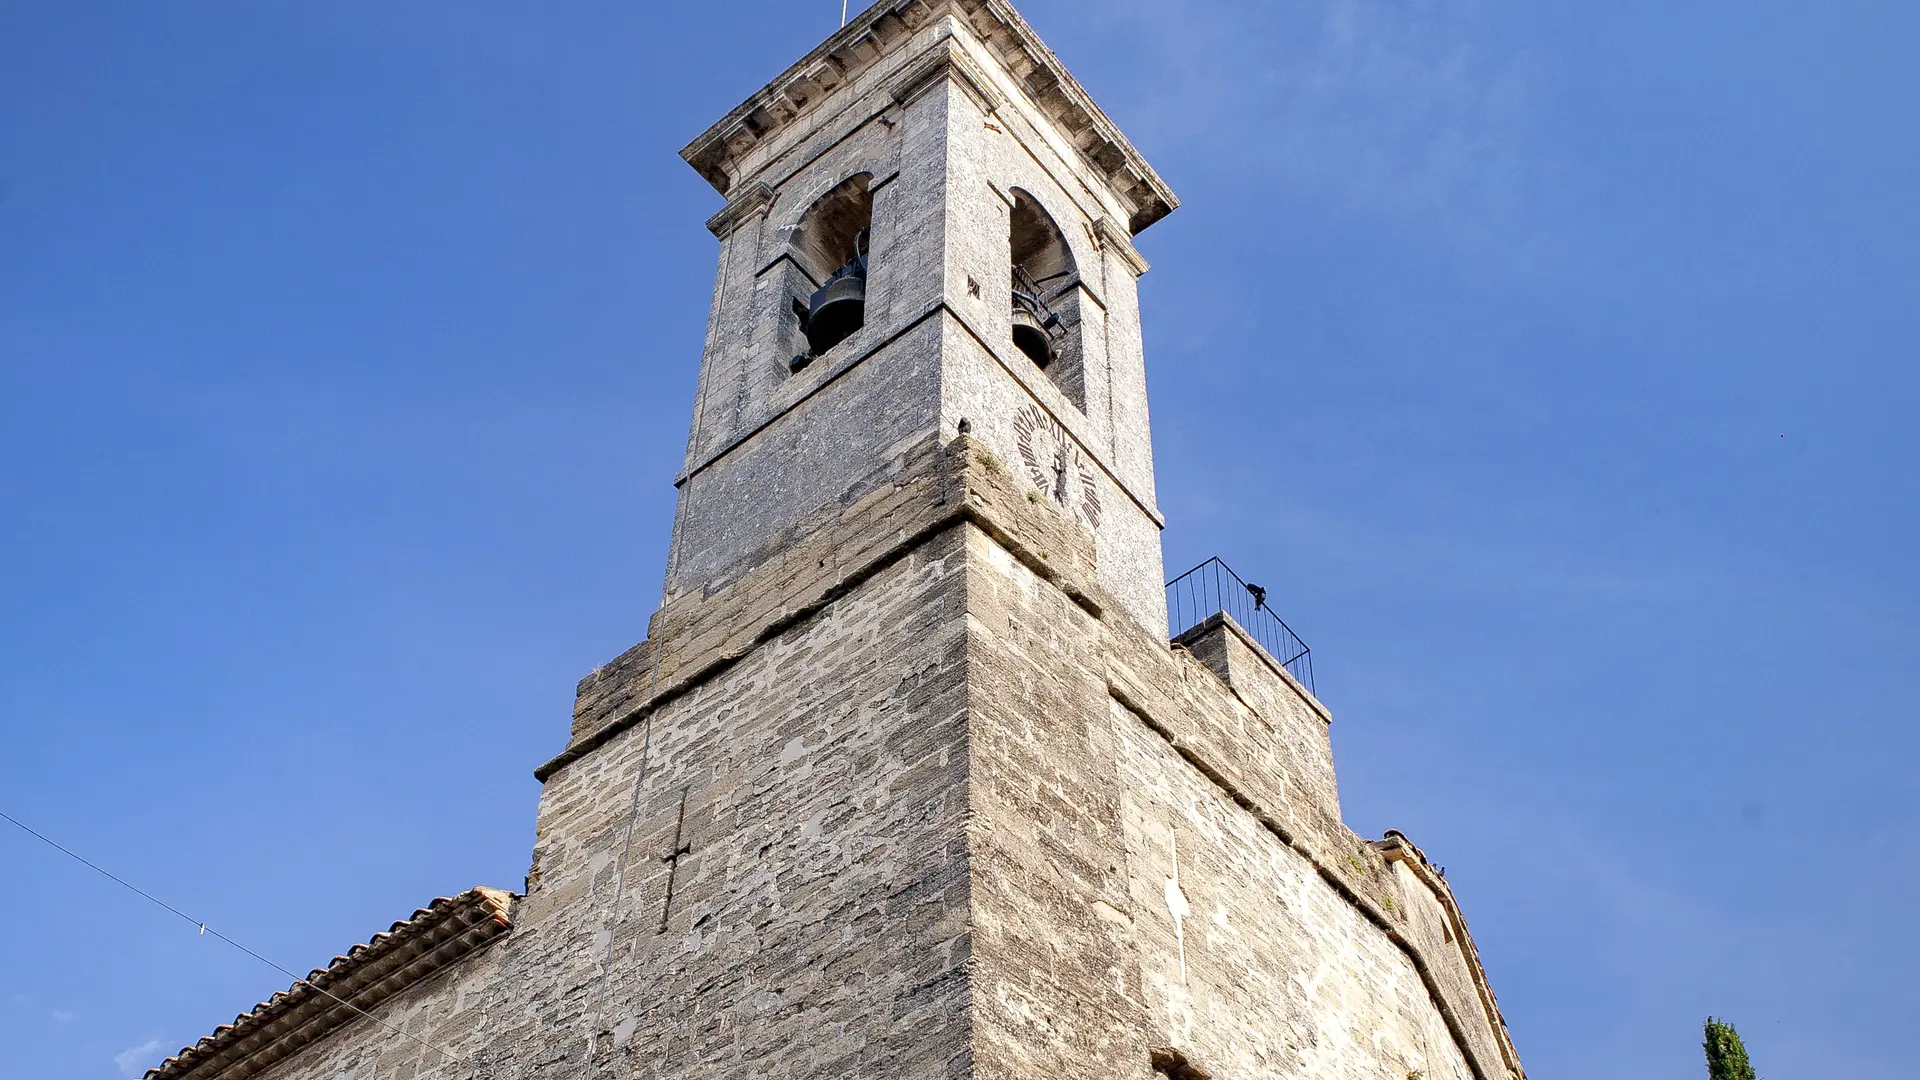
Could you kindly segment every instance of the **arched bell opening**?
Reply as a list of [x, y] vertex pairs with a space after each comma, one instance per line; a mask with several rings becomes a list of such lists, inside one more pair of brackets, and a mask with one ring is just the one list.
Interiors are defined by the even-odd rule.
[[1011, 325], [1013, 345], [1083, 408], [1084, 379], [1080, 367], [1078, 300], [1079, 282], [1074, 260], [1061, 229], [1033, 195], [1016, 187], [1010, 218], [1010, 240], [1012, 267]]
[[864, 326], [872, 218], [871, 173], [860, 173], [842, 182], [817, 200], [806, 212], [792, 238], [790, 254], [813, 288], [809, 296], [793, 298], [793, 309], [807, 344], [807, 353], [795, 357], [795, 369], [832, 349]]

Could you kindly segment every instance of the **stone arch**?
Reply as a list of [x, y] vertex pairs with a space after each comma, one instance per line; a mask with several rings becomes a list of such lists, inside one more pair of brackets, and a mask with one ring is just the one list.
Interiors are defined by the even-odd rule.
[[1078, 406], [1085, 409], [1085, 377], [1080, 336], [1080, 279], [1077, 264], [1065, 234], [1043, 204], [1026, 189], [1011, 188], [1012, 205], [1008, 221], [1012, 271], [1011, 321], [1014, 346], [1045, 373]]
[[860, 172], [846, 178], [815, 199], [800, 216], [789, 238], [789, 254], [816, 284], [824, 284], [827, 278], [853, 259], [860, 234], [872, 227], [873, 199], [870, 188], [873, 177], [870, 172]]
[[873, 214], [872, 173], [859, 172], [841, 181], [811, 203], [789, 234], [787, 256], [805, 279], [804, 294], [798, 289], [789, 303], [806, 348], [794, 354], [792, 369], [799, 370], [864, 327], [868, 257]]
[[1010, 190], [1014, 200], [1010, 216], [1010, 234], [1012, 259], [1015, 266], [1024, 268], [1037, 280], [1069, 277], [1076, 272], [1076, 263], [1064, 233], [1038, 199], [1024, 189], [1016, 187]]

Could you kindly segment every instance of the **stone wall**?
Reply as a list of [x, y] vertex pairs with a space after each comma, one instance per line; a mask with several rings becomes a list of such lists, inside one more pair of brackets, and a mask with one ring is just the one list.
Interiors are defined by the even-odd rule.
[[[813, 98], [730, 163], [729, 207], [712, 222], [723, 248], [681, 487], [668, 596], [722, 586], [767, 555], [766, 543], [819, 505], [884, 476], [902, 448], [936, 432], [955, 433], [963, 421], [1006, 462], [1017, 460], [1025, 427], [1041, 423], [1072, 451], [1075, 506], [1095, 506], [1083, 519], [1098, 538], [1102, 582], [1137, 622], [1162, 633], [1166, 620], [1136, 282], [1145, 266], [1128, 241], [1129, 206], [1007, 64], [1006, 23], [979, 1], [906, 0], [872, 14], [869, 52], [854, 74]], [[797, 372], [790, 369], [797, 326], [792, 306], [814, 287], [791, 258], [815, 200], [854, 176], [871, 176], [873, 223], [865, 327]], [[1083, 374], [1077, 402], [1012, 344], [1009, 204], [1016, 189], [1038, 201], [1061, 229], [1077, 270], [1070, 309]], [[844, 33], [861, 41], [862, 20]]]
[[[961, 532], [948, 527], [899, 551], [898, 539], [856, 587], [814, 605], [805, 619], [785, 620], [775, 573], [741, 583], [764, 594], [755, 641], [717, 670], [709, 662], [669, 668], [651, 726], [629, 714], [654, 678], [649, 648], [583, 682], [583, 734], [592, 748], [552, 771], [541, 803], [533, 873], [509, 937], [379, 1009], [381, 1019], [473, 1059], [496, 1078], [579, 1077], [589, 1033], [599, 1031], [598, 1077], [964, 1076], [970, 1052], [965, 971], [969, 960], [966, 813], [964, 552]], [[274, 1071], [275, 1080], [357, 1080], [466, 1075], [462, 1066], [442, 1067], [429, 1052], [362, 1021]], [[621, 904], [613, 908], [634, 782], [643, 756], [649, 761]], [[711, 627], [681, 610], [662, 619], [697, 641]], [[612, 952], [602, 1021], [593, 1023], [612, 916]], [[739, 595], [693, 599], [731, 621]], [[885, 518], [884, 497], [858, 504], [868, 525]], [[661, 858], [679, 845], [689, 849], [673, 868]], [[617, 679], [624, 697], [596, 694]], [[689, 659], [663, 650], [662, 666]], [[727, 648], [708, 639], [709, 659]]]
[[[1185, 1076], [1518, 1079], [1522, 1074], [1451, 892], [1404, 837], [1366, 843], [1341, 823], [1325, 709], [1226, 619], [1168, 645], [1135, 278], [1146, 269], [1127, 237], [1171, 208], [1169, 192], [1000, 0], [885, 0], [688, 149], [730, 203], [711, 225], [723, 247], [663, 605], [643, 642], [581, 681], [566, 748], [545, 766], [533, 864], [509, 932], [381, 1001], [377, 1018], [459, 1058], [358, 1020], [261, 1074], [277, 1080], [549, 1080], [609, 1077], [1147, 1078], [1152, 1070]], [[873, 176], [874, 264], [866, 328], [795, 373], [787, 365], [796, 274], [787, 239], [815, 198], [861, 172]], [[1017, 187], [1059, 224], [1080, 274], [1074, 301], [1085, 369], [1071, 395], [1010, 344], [1008, 208]]]
[[[357, 1080], [468, 1075], [521, 1078], [578, 1077], [591, 1033], [601, 1076], [1145, 1077], [1156, 1051], [1220, 1076], [1520, 1077], [1452, 897], [1403, 838], [1367, 845], [1339, 824], [1322, 708], [1226, 622], [1182, 650], [1148, 635], [1099, 588], [1092, 535], [1049, 502], [1032, 500], [997, 456], [965, 437], [903, 454], [894, 480], [802, 521], [780, 553], [716, 594], [685, 596], [656, 615], [653, 640], [584, 680], [569, 749], [546, 766], [533, 873], [509, 935], [382, 1004], [380, 1019], [471, 1060], [458, 1066], [360, 1021], [272, 1070], [275, 1080]], [[648, 763], [625, 872], [631, 799], [643, 759]]]
[[1387, 853], [1354, 835], [1340, 820], [1325, 709], [1228, 620], [1216, 620], [1182, 650], [1144, 639], [1127, 623], [1097, 618], [984, 536], [973, 545], [968, 604], [974, 634], [970, 664], [977, 1034], [982, 1076], [1143, 1077], [1156, 1050], [1214, 1077], [1366, 1077], [1505, 1078], [1522, 1074], [1461, 925], [1447, 929], [1457, 910], [1418, 852], [1397, 840]]

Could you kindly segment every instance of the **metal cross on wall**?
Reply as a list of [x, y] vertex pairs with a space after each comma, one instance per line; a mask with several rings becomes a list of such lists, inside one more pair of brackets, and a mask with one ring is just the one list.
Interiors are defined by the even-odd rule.
[[687, 792], [682, 790], [672, 846], [668, 854], [662, 856], [661, 861], [668, 865], [669, 870], [661, 918], [658, 933], [665, 933], [668, 928], [680, 858], [691, 854], [690, 843], [683, 839]]

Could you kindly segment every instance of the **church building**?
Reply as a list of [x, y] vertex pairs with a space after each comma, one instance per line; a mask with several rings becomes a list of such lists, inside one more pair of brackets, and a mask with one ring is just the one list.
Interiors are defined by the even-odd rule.
[[1448, 882], [1404, 835], [1366, 840], [1342, 823], [1325, 709], [1280, 620], [1221, 565], [1182, 580], [1170, 623], [1136, 285], [1148, 268], [1132, 239], [1179, 205], [1167, 186], [1006, 0], [880, 0], [694, 140], [681, 155], [726, 201], [710, 220], [718, 267], [660, 606], [640, 643], [582, 679], [566, 744], [534, 772], [543, 785], [531, 869], [520, 892], [482, 888], [434, 902], [148, 1072], [148, 1080], [839, 1080], [1524, 1080], [1521, 1065]]

